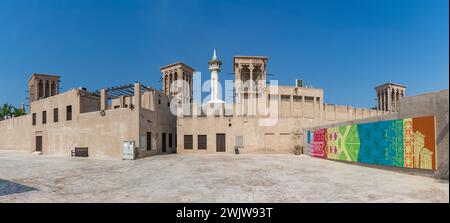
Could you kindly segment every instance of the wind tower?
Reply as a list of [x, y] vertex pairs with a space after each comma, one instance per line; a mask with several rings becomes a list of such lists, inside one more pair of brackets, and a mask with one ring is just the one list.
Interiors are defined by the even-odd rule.
[[377, 110], [393, 112], [399, 112], [400, 107], [400, 103], [399, 103], [401, 98], [405, 97], [406, 90], [406, 86], [394, 83], [386, 83], [384, 84], [379, 86], [375, 88], [375, 89], [377, 93]]

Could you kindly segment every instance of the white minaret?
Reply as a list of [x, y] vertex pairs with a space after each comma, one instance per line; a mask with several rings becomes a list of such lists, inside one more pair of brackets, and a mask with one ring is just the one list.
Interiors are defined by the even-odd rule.
[[223, 101], [219, 99], [218, 85], [219, 77], [220, 67], [222, 64], [222, 62], [221, 61], [217, 59], [216, 52], [215, 48], [214, 50], [212, 59], [208, 62], [209, 66], [209, 69], [211, 73], [211, 99], [209, 103], [222, 103]]

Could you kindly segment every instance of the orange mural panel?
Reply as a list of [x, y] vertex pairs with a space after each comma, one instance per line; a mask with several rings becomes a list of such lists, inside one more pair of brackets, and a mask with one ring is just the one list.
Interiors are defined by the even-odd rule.
[[435, 137], [436, 139], [435, 126], [435, 116], [429, 116], [427, 117], [421, 117], [413, 118], [413, 123], [414, 145], [414, 168], [431, 169], [436, 170], [436, 144]]

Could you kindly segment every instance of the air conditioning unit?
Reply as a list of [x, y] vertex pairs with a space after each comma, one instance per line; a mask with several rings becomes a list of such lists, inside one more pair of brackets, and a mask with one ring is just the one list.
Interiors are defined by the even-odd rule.
[[303, 80], [296, 79], [295, 84], [296, 87], [303, 87]]

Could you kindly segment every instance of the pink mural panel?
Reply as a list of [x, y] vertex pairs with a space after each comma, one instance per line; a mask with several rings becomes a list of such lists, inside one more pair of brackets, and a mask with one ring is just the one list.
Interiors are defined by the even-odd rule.
[[325, 148], [326, 146], [326, 142], [325, 138], [326, 134], [326, 129], [320, 129], [313, 132], [313, 141], [311, 144], [311, 150], [310, 152], [311, 156], [323, 158], [326, 158]]

